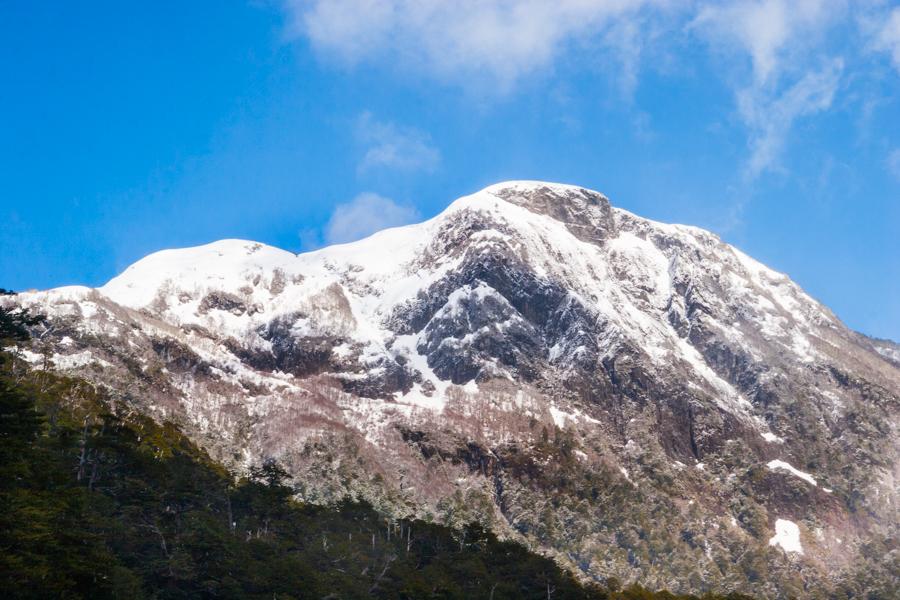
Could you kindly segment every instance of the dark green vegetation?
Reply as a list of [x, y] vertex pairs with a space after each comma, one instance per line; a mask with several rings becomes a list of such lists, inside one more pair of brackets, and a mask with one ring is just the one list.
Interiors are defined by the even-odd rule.
[[[388, 521], [364, 503], [327, 508], [296, 503], [278, 465], [266, 464], [238, 482], [169, 424], [163, 425], [114, 405], [100, 390], [82, 381], [30, 368], [6, 352], [0, 352], [0, 589], [5, 597], [22, 598], [526, 598], [676, 598], [666, 592], [652, 593], [635, 586], [622, 591], [614, 580], [605, 588], [583, 586], [552, 562], [514, 543], [502, 542], [474, 525], [461, 532], [422, 521]], [[0, 309], [0, 341], [3, 346], [26, 339], [33, 317]]]

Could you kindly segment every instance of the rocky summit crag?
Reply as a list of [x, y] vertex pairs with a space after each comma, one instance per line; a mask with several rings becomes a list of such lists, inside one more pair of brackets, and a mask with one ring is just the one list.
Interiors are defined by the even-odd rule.
[[173, 421], [213, 456], [239, 471], [273, 458], [287, 469], [301, 499], [325, 503], [346, 497], [366, 499], [388, 514], [429, 518], [456, 526], [475, 520], [553, 557], [583, 577], [629, 581], [674, 591], [737, 590], [765, 597], [890, 597], [898, 586], [898, 417], [900, 413], [900, 355], [896, 344], [855, 334], [790, 280], [698, 228], [652, 222], [611, 206], [605, 196], [582, 188], [537, 182], [510, 182], [459, 199], [428, 222], [384, 231], [361, 241], [297, 255], [258, 243], [234, 240], [149, 255], [99, 289], [71, 287], [4, 298], [49, 318], [35, 330], [34, 347], [19, 352], [37, 366], [74, 372], [110, 389], [117, 402], [161, 421]]

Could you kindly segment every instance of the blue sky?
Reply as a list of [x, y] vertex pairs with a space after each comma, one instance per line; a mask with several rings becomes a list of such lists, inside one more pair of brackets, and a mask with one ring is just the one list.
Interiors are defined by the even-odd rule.
[[823, 0], [519, 0], [339, 0], [122, 3], [13, 2], [0, 6], [0, 286], [21, 289], [77, 284], [100, 285], [140, 257], [158, 249], [194, 245], [229, 237], [253, 239], [296, 251], [365, 235], [369, 230], [433, 216], [454, 198], [503, 179], [540, 179], [580, 184], [605, 192], [615, 204], [647, 217], [702, 226], [791, 277], [852, 327], [870, 334], [900, 340], [900, 7], [892, 2]]

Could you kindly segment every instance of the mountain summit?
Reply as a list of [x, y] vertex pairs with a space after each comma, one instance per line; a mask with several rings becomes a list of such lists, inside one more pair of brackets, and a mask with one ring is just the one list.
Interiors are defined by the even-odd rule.
[[324, 503], [348, 496], [367, 499], [390, 515], [416, 515], [458, 525], [474, 519], [539, 549], [586, 578], [615, 578], [681, 591], [726, 587], [771, 597], [853, 594], [887, 589], [896, 578], [899, 370], [895, 346], [854, 333], [794, 283], [699, 228], [653, 222], [612, 206], [604, 195], [579, 187], [540, 182], [506, 182], [456, 200], [443, 213], [423, 223], [383, 231], [360, 241], [298, 255], [254, 242], [233, 240], [151, 254], [99, 289], [76, 287], [22, 294], [8, 300], [49, 316], [36, 348], [22, 352], [36, 363], [78, 373], [117, 392], [123, 406], [178, 425], [215, 457], [240, 470], [274, 458], [290, 472], [300, 497]]

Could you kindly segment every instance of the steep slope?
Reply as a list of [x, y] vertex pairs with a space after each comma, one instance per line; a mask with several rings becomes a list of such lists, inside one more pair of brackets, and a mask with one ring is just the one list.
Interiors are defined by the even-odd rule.
[[[0, 540], [0, 582], [4, 599], [163, 599], [380, 598], [546, 598], [549, 590], [558, 597], [603, 600], [635, 596], [610, 594], [598, 586], [585, 586], [550, 560], [530, 553], [519, 544], [503, 542], [476, 525], [458, 531], [423, 521], [387, 519], [362, 503], [325, 507], [295, 503], [278, 466], [269, 463], [236, 480], [170, 425], [163, 426], [127, 410], [112, 412], [102, 393], [85, 381], [29, 369], [0, 350]], [[637, 589], [641, 598], [673, 600], [674, 596]], [[0, 310], [0, 341], [10, 333], [5, 317], [17, 318]]]
[[45, 354], [29, 357], [103, 382], [129, 404], [159, 419], [175, 420], [218, 459], [243, 469], [273, 457], [286, 466], [305, 500], [363, 497], [385, 510], [461, 524], [472, 517], [553, 555], [572, 569], [601, 580], [610, 576], [683, 591], [719, 584], [770, 596], [853, 593], [896, 586], [897, 432], [900, 370], [882, 346], [849, 330], [794, 283], [698, 228], [656, 223], [612, 207], [603, 195], [582, 188], [535, 182], [502, 183], [458, 200], [426, 223], [381, 232], [365, 240], [299, 255], [236, 239], [148, 256], [99, 289], [69, 288], [19, 295], [15, 301], [51, 317], [41, 337]]

